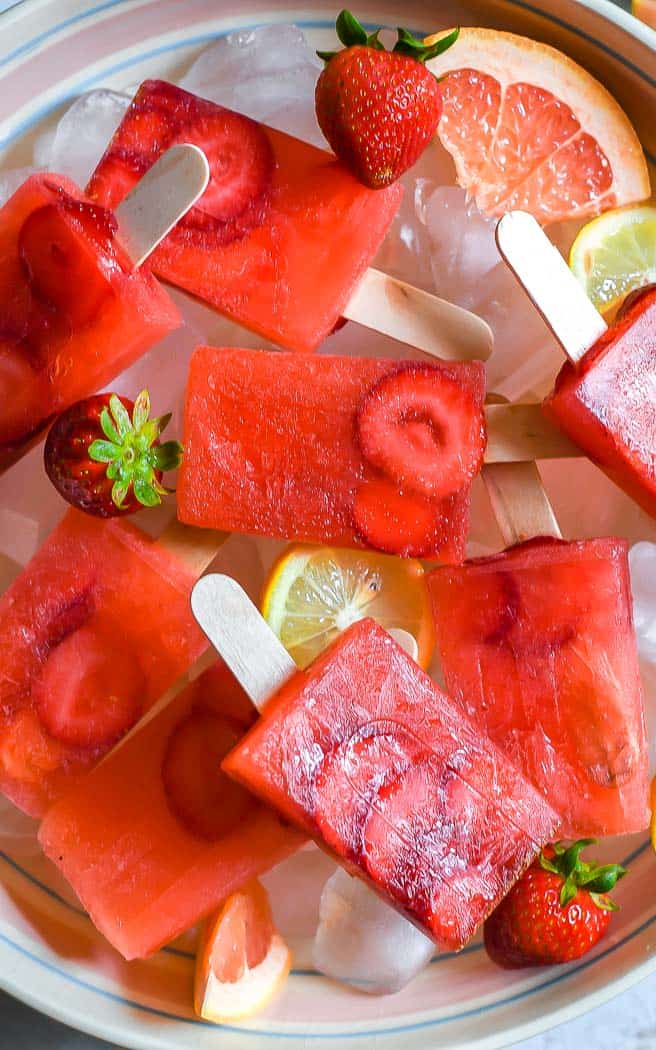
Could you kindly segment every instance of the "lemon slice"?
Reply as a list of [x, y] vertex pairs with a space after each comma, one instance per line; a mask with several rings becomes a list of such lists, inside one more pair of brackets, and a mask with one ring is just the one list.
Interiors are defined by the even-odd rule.
[[204, 1019], [220, 1024], [251, 1016], [265, 1007], [285, 981], [291, 965], [291, 954], [286, 944], [273, 925], [270, 907], [266, 891], [256, 880], [252, 880], [239, 891], [229, 896], [214, 917], [207, 920], [197, 955], [194, 984], [194, 1003], [197, 1014]]
[[[292, 544], [274, 565], [265, 584], [261, 606], [263, 616], [300, 667], [305, 667], [348, 626], [365, 617], [371, 617], [386, 629], [397, 633], [397, 637], [424, 669], [430, 662], [434, 645], [434, 630], [429, 597], [422, 566], [417, 560], [396, 558], [375, 553]], [[416, 645], [412, 647], [403, 635], [411, 635]]]
[[598, 310], [605, 315], [613, 315], [630, 292], [642, 286], [656, 282], [656, 206], [647, 204], [608, 211], [584, 226], [577, 236], [570, 251], [569, 264], [573, 272]]

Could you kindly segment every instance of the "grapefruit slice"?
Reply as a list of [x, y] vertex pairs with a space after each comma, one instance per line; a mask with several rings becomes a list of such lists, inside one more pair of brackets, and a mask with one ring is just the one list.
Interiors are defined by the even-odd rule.
[[194, 985], [194, 1003], [197, 1014], [204, 1019], [217, 1023], [225, 1023], [252, 1015], [265, 1007], [286, 979], [291, 965], [291, 952], [274, 926], [267, 893], [258, 881], [254, 879], [244, 885], [241, 890], [229, 896], [215, 915], [207, 920], [197, 954]]
[[[612, 207], [643, 200], [650, 195], [648, 170], [640, 142], [627, 116], [606, 89], [580, 66], [554, 48], [514, 34], [479, 28], [464, 28], [453, 47], [427, 64], [433, 73], [442, 79], [444, 107], [438, 130], [439, 138], [454, 159], [458, 181], [471, 195], [482, 212], [495, 216], [514, 209], [529, 211], [543, 224], [567, 219], [591, 216]], [[427, 44], [443, 34], [428, 38]]]

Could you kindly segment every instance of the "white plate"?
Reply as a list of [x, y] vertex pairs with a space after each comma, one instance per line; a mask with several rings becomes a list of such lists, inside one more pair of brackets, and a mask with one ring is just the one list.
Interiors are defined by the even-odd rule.
[[[368, 998], [327, 982], [307, 967], [311, 906], [299, 921], [292, 902], [312, 897], [329, 863], [316, 851], [306, 851], [269, 876], [283, 927], [296, 948], [296, 969], [283, 994], [267, 1014], [252, 1023], [218, 1030], [194, 1019], [190, 1011], [191, 945], [171, 947], [149, 961], [126, 964], [99, 937], [52, 870], [34, 853], [31, 829], [6, 832], [11, 811], [0, 812], [3, 851], [0, 855], [0, 983], [13, 995], [73, 1026], [128, 1047], [176, 1050], [220, 1045], [228, 1050], [299, 1047], [311, 1040], [326, 1046], [393, 1048], [502, 1046], [564, 1020], [611, 997], [656, 968], [656, 901], [653, 888], [656, 865], [644, 839], [621, 844], [633, 872], [618, 893], [623, 906], [610, 935], [592, 955], [566, 968], [506, 974], [490, 965], [479, 945], [439, 958], [401, 994], [387, 999]], [[316, 40], [331, 41], [332, 9], [307, 1], [301, 11], [286, 0], [250, 0], [243, 6], [223, 0], [105, 0], [92, 5], [81, 0], [28, 0], [0, 19], [0, 161], [10, 167], [24, 162], [30, 137], [66, 100], [95, 84], [127, 89], [148, 74], [175, 76], [204, 43], [232, 29], [272, 21], [297, 21]], [[597, 73], [617, 95], [632, 116], [652, 158], [656, 155], [654, 34], [606, 2], [491, 0], [465, 4], [463, 21], [522, 31], [560, 46]], [[364, 0], [356, 8], [368, 21], [408, 24], [421, 31], [436, 28], [420, 0], [374, 4]], [[618, 497], [619, 528], [632, 538], [654, 538], [654, 525]], [[248, 563], [250, 541], [241, 540], [241, 562]], [[441, 4], [440, 23], [450, 18]]]

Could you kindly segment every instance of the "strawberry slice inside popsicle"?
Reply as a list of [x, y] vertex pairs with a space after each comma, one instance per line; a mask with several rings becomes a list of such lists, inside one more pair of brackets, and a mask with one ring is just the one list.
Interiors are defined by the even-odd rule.
[[241, 823], [253, 804], [253, 800], [246, 790], [229, 778], [220, 768], [222, 760], [237, 744], [242, 733], [226, 719], [206, 710], [194, 710], [173, 730], [162, 765], [162, 778], [170, 809], [189, 831], [206, 841], [218, 841]]
[[144, 676], [134, 656], [122, 647], [120, 631], [114, 637], [90, 623], [69, 634], [50, 651], [32, 688], [32, 695], [40, 721], [52, 737], [66, 744], [87, 748], [109, 745], [119, 739], [137, 720], [141, 713]]
[[172, 233], [174, 238], [207, 238], [212, 245], [229, 243], [244, 236], [252, 227], [263, 224], [267, 208], [267, 195], [273, 176], [275, 162], [272, 147], [263, 129], [248, 117], [225, 109], [162, 81], [147, 81], [139, 90], [103, 160], [102, 173], [92, 177], [88, 190], [92, 196], [107, 195], [115, 205], [166, 148], [180, 142], [196, 145], [206, 154], [210, 168], [210, 182], [200, 201], [181, 221]]
[[[18, 244], [19, 254], [35, 296], [64, 315], [74, 329], [82, 327], [94, 318], [111, 292], [111, 286], [100, 266], [98, 251], [104, 232], [102, 221], [94, 222], [93, 209], [88, 206], [78, 208], [74, 214], [68, 214], [64, 206], [51, 204], [41, 207], [29, 216], [20, 231]], [[79, 231], [74, 228], [74, 223], [80, 226]], [[104, 209], [97, 209], [100, 216]]]
[[358, 441], [363, 455], [371, 465], [406, 489], [432, 499], [444, 498], [454, 494], [471, 482], [481, 468], [486, 442], [485, 422], [482, 411], [476, 407], [469, 391], [442, 369], [420, 364], [411, 364], [381, 379], [366, 395], [359, 408], [357, 422]]
[[9, 443], [23, 437], [26, 431], [26, 421], [31, 421], [35, 427], [39, 418], [34, 408], [43, 402], [47, 383], [44, 373], [35, 366], [34, 356], [24, 341], [0, 333], [0, 399], [2, 403], [0, 414], [0, 445]]
[[396, 483], [385, 478], [372, 478], [362, 482], [356, 492], [353, 510], [354, 525], [357, 532], [370, 547], [392, 554], [408, 557], [428, 556], [436, 546], [435, 537], [440, 518], [440, 506], [421, 496], [402, 492]]

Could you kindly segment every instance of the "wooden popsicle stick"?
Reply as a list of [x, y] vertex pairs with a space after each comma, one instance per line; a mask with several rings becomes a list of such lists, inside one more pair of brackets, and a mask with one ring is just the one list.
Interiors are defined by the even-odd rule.
[[606, 324], [589, 299], [555, 246], [550, 241], [534, 217], [525, 212], [516, 211], [505, 214], [496, 226], [496, 240], [500, 253], [553, 333], [571, 362], [578, 363], [587, 351], [607, 330]]
[[229, 538], [232, 533], [215, 530], [203, 529], [186, 525], [175, 518], [166, 528], [160, 536], [158, 542], [160, 546], [165, 547], [167, 551], [186, 565], [199, 577], [215, 558], [220, 548]]
[[511, 463], [531, 461], [538, 459], [581, 457], [581, 451], [559, 430], [546, 418], [539, 404], [486, 404], [485, 409], [488, 434], [488, 442], [485, 454], [485, 463]]
[[535, 463], [523, 462], [519, 463], [500, 463], [484, 466], [482, 475], [505, 546], [511, 546], [535, 536], [548, 536], [561, 537], [557, 520], [545, 492]]
[[247, 693], [260, 713], [272, 695], [298, 671], [296, 664], [245, 593], [236, 581], [225, 575], [213, 574], [201, 578], [194, 587], [191, 598], [192, 611], [199, 625]]
[[488, 323], [469, 311], [385, 274], [373, 268], [369, 268], [360, 282], [343, 312], [344, 317], [396, 339], [433, 356], [448, 360], [488, 360], [493, 348], [493, 335]]
[[118, 238], [136, 268], [140, 266], [166, 235], [196, 202], [206, 189], [210, 175], [209, 166], [205, 155], [196, 145], [180, 144], [172, 147], [162, 154], [114, 211], [118, 226]]

